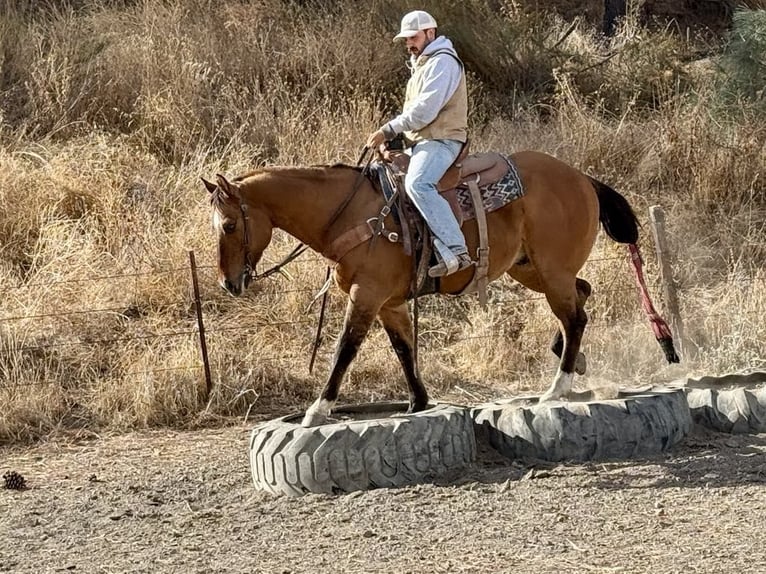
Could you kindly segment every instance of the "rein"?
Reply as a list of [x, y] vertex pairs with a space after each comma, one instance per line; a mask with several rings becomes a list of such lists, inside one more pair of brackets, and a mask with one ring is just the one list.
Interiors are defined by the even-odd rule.
[[[327, 266], [326, 280], [320, 292], [322, 296], [322, 300], [320, 308], [320, 315], [318, 320], [315, 338], [312, 349], [308, 370], [311, 375], [317, 353], [322, 341], [321, 333], [323, 326], [329, 288], [331, 281], [331, 267]], [[371, 154], [358, 176], [351, 191], [333, 215], [324, 230], [328, 230], [341, 214], [350, 203], [360, 186], [372, 160], [374, 154]], [[356, 164], [357, 167], [361, 164], [365, 157], [372, 149], [365, 145]]]
[[282, 268], [295, 259], [308, 249], [308, 245], [300, 243], [280, 262], [259, 275], [251, 261], [249, 247], [248, 218], [248, 207], [244, 202], [240, 202], [240, 208], [243, 218], [243, 245], [245, 253], [245, 261], [244, 272], [252, 279], [259, 279], [266, 278], [276, 273], [280, 273], [288, 279], [293, 279]]
[[286, 265], [298, 257], [307, 250], [309, 246], [300, 242], [281, 262], [272, 267], [255, 277], [259, 279], [265, 278], [275, 273], [279, 273], [291, 280], [293, 278], [282, 268]]
[[[243, 243], [245, 254], [245, 264], [244, 269], [248, 276], [254, 279], [260, 279], [268, 277], [278, 272], [290, 280], [291, 278], [282, 268], [295, 259], [310, 247], [303, 243], [299, 243], [281, 262], [260, 274], [257, 274], [255, 266], [251, 262], [249, 246], [248, 218], [248, 207], [245, 203], [240, 201], [240, 208], [243, 218], [243, 230], [244, 234]], [[351, 191], [324, 227], [327, 231], [331, 226], [339, 217], [352, 200], [362, 182], [373, 156], [371, 153], [370, 156], [358, 176]], [[361, 164], [365, 157], [372, 150], [365, 145], [356, 164], [357, 167]]]
[[[325, 234], [331, 226], [335, 223], [347, 206], [348, 206], [355, 195], [364, 179], [366, 173], [372, 160], [373, 154], [370, 155], [356, 179], [351, 191], [344, 199], [340, 206], [336, 210], [333, 215], [325, 226]], [[364, 146], [359, 158], [356, 163], [356, 167], [359, 167], [365, 157], [371, 150], [368, 146]]]
[[[240, 209], [243, 219], [243, 244], [245, 255], [244, 271], [250, 279], [260, 279], [268, 277], [276, 273], [280, 273], [288, 279], [292, 279], [283, 268], [309, 248], [307, 244], [299, 243], [282, 261], [259, 275], [251, 260], [249, 245], [248, 214], [248, 206], [240, 200]], [[321, 343], [321, 333], [323, 325], [329, 287], [331, 280], [331, 269], [328, 265], [326, 282], [320, 291], [322, 299], [320, 314], [309, 366], [309, 373], [312, 372], [314, 363], [318, 349]], [[337, 220], [350, 203], [364, 180], [373, 157], [371, 153], [359, 174], [350, 192], [344, 199], [325, 226], [325, 233]], [[356, 168], [360, 166], [371, 149], [365, 145], [356, 164]]]

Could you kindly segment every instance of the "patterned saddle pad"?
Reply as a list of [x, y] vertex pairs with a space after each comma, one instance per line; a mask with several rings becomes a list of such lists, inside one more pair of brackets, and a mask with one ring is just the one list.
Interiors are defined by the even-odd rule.
[[[517, 168], [510, 158], [502, 154], [497, 154], [507, 163], [508, 169], [504, 176], [498, 181], [484, 185], [479, 180], [479, 187], [485, 212], [492, 212], [523, 196], [524, 192], [523, 187]], [[469, 191], [466, 185], [461, 185], [456, 188], [456, 198], [465, 220], [474, 219], [476, 215]]]

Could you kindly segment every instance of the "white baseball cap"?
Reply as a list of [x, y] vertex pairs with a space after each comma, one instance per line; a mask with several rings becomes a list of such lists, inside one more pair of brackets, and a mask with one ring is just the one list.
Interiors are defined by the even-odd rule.
[[405, 38], [413, 37], [420, 31], [433, 28], [437, 28], [437, 24], [435, 20], [429, 13], [419, 10], [407, 13], [402, 19], [400, 32], [394, 38], [394, 40]]

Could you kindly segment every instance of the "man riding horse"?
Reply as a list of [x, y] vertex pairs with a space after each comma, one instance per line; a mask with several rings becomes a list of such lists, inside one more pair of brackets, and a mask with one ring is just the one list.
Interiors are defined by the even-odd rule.
[[[536, 151], [519, 151], [506, 157], [507, 165], [518, 177], [517, 194], [502, 193], [503, 199], [485, 208], [483, 199], [474, 203], [474, 218], [464, 217], [462, 233], [447, 201], [438, 195], [436, 184], [458, 156], [466, 140], [466, 87], [462, 65], [448, 39], [436, 36], [436, 23], [430, 15], [419, 10], [404, 16], [398, 38], [404, 38], [411, 56], [413, 74], [408, 84], [404, 112], [368, 137], [367, 148], [376, 147], [402, 133], [414, 142], [405, 182], [406, 191], [430, 227], [439, 261], [428, 273], [441, 277], [435, 292], [456, 295], [465, 292], [473, 280], [467, 246], [476, 251], [487, 282], [507, 275], [533, 291], [543, 294], [559, 324], [552, 349], [560, 360], [555, 377], [540, 401], [567, 398], [575, 375], [585, 373], [586, 362], [580, 346], [588, 318], [584, 308], [592, 286], [578, 274], [591, 253], [600, 224], [612, 240], [629, 245], [634, 266], [638, 266], [638, 219], [626, 198], [606, 184], [549, 155]], [[203, 180], [211, 198], [213, 224], [218, 237], [218, 273], [220, 285], [233, 295], [241, 295], [251, 279], [276, 227], [285, 231], [334, 263], [334, 281], [348, 296], [346, 314], [329, 375], [318, 399], [307, 409], [302, 426], [316, 426], [326, 423], [338, 398], [342, 380], [376, 318], [383, 326], [402, 366], [409, 390], [410, 412], [420, 412], [429, 406], [429, 395], [417, 369], [413, 321], [408, 305], [412, 285], [413, 255], [396, 239], [375, 242], [370, 222], [381, 216], [392, 227], [397, 226], [382, 194], [358, 167], [342, 165], [297, 167], [280, 166], [264, 167], [230, 180], [218, 173], [215, 183]], [[678, 362], [669, 330], [653, 309], [643, 287], [642, 298], [668, 362]], [[482, 226], [486, 228], [487, 250], [481, 248]], [[478, 219], [480, 209], [486, 217], [483, 224]]]
[[449, 275], [472, 265], [463, 233], [448, 203], [437, 191], [437, 183], [457, 158], [467, 139], [467, 94], [464, 67], [449, 38], [437, 35], [437, 23], [428, 12], [417, 10], [405, 15], [401, 22], [401, 28], [394, 40], [403, 39], [410, 56], [411, 77], [407, 85], [402, 113], [369, 136], [367, 146], [374, 149], [402, 134], [411, 145], [411, 158], [405, 180], [406, 193], [423, 217], [433, 236], [433, 243], [439, 262], [428, 270], [431, 278]]

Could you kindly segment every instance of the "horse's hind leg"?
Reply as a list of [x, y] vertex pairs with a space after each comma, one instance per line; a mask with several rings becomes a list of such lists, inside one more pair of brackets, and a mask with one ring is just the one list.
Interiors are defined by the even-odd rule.
[[545, 296], [552, 310], [561, 323], [561, 333], [563, 333], [563, 349], [558, 371], [550, 388], [541, 396], [540, 401], [553, 400], [568, 395], [571, 389], [575, 371], [575, 367], [584, 330], [587, 323], [587, 317], [583, 308], [579, 291], [576, 288], [575, 278], [560, 277], [555, 281], [549, 281]]
[[414, 352], [414, 334], [408, 306], [404, 303], [396, 307], [390, 308], [385, 307], [379, 312], [378, 317], [388, 336], [403, 369], [409, 390], [409, 412], [417, 412], [425, 409], [428, 402], [428, 394], [415, 369]]
[[[591, 285], [585, 279], [576, 278], [577, 301], [579, 307], [584, 308], [586, 302], [592, 291]], [[564, 345], [564, 337], [561, 330], [557, 329], [551, 345], [551, 350], [557, 357], [561, 358]], [[582, 352], [578, 352], [574, 368], [576, 374], [581, 375], [585, 374], [587, 367], [586, 357]]]
[[368, 306], [355, 303], [352, 297], [347, 306], [342, 334], [339, 339], [333, 361], [331, 372], [326, 384], [319, 397], [307, 410], [301, 424], [305, 427], [317, 426], [325, 423], [338, 396], [341, 382], [350, 364], [355, 357], [362, 342], [366, 336], [374, 319], [377, 309], [372, 309]]

